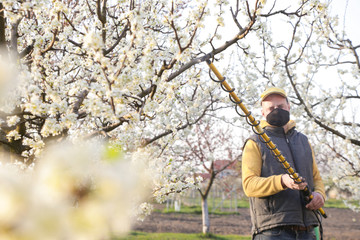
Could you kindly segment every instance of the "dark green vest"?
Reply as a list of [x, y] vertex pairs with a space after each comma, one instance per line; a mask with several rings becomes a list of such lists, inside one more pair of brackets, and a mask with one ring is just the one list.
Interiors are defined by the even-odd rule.
[[[285, 225], [297, 225], [304, 226], [319, 225], [315, 215], [312, 211], [305, 208], [305, 201], [302, 192], [297, 190], [287, 189], [273, 195], [259, 198], [255, 197], [250, 197], [250, 209], [252, 224], [252, 232], [255, 233], [272, 228]], [[313, 162], [312, 151], [308, 141], [307, 137], [293, 128], [286, 135], [282, 127], [276, 128], [268, 126], [264, 130], [280, 151], [291, 166], [300, 176], [305, 178], [310, 190], [314, 191], [313, 176]], [[274, 157], [264, 143], [260, 141], [257, 134], [249, 138], [253, 140], [259, 145], [261, 151], [262, 161], [261, 177], [268, 177], [274, 175], [284, 174], [285, 172], [278, 160]]]

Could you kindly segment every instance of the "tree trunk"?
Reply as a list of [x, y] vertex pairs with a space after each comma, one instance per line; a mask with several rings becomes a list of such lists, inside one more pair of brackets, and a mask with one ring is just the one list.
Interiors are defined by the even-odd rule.
[[203, 230], [203, 234], [208, 234], [210, 231], [210, 225], [209, 212], [208, 208], [207, 197], [202, 197], [202, 203], [201, 201], [202, 211], [202, 216]]
[[0, 3], [0, 47], [2, 47], [6, 45], [5, 32], [5, 21], [4, 12], [4, 8], [2, 3]]

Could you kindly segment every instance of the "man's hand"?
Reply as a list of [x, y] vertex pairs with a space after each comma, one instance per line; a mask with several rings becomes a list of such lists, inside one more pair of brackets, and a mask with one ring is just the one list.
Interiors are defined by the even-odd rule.
[[[304, 190], [307, 185], [308, 184], [304, 181], [301, 183], [297, 183], [287, 174], [283, 174], [281, 178], [281, 182], [284, 188], [288, 188], [296, 190]], [[324, 206], [324, 203], [325, 201], [323, 197], [320, 193], [316, 192], [313, 192], [312, 195], [313, 195], [313, 199], [306, 205], [306, 209], [307, 208], [311, 210], [316, 210]]]
[[313, 199], [306, 205], [306, 209], [307, 208], [311, 210], [316, 210], [324, 206], [324, 202], [325, 202], [323, 197], [320, 193], [316, 192], [313, 192], [312, 195], [313, 195]]
[[296, 183], [290, 176], [289, 174], [283, 174], [281, 178], [281, 182], [284, 188], [288, 188], [296, 190], [304, 190], [307, 185], [308, 184], [304, 181], [300, 183]]

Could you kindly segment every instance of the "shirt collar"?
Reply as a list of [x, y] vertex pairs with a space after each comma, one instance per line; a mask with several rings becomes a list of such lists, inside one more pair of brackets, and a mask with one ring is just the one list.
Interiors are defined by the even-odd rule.
[[[290, 130], [296, 126], [296, 124], [294, 120], [290, 120], [285, 126], [283, 126], [285, 133], [286, 133]], [[275, 126], [273, 126], [269, 124], [266, 120], [261, 120], [260, 125], [262, 128], [271, 127], [278, 128]]]

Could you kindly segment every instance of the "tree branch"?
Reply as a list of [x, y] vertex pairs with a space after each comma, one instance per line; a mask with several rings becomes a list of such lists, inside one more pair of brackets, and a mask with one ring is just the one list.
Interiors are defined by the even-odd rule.
[[[210, 103], [203, 111], [201, 115], [193, 122], [187, 121], [187, 123], [181, 126], [176, 128], [177, 131], [182, 130], [199, 122], [205, 115], [208, 109], [213, 103]], [[144, 139], [144, 141], [141, 147], [145, 147], [150, 144], [161, 138], [166, 136], [174, 132], [172, 131], [174, 130], [167, 130], [160, 134], [159, 134], [151, 139]]]
[[238, 41], [242, 39], [248, 34], [255, 22], [255, 19], [250, 21], [248, 25], [241, 31], [232, 39], [228, 41], [226, 41], [223, 45], [200, 57], [196, 58], [185, 64], [176, 71], [169, 76], [166, 81], [169, 82], [173, 80], [175, 78], [194, 65], [205, 61], [208, 59], [212, 58], [216, 55], [222, 52], [232, 45]]

